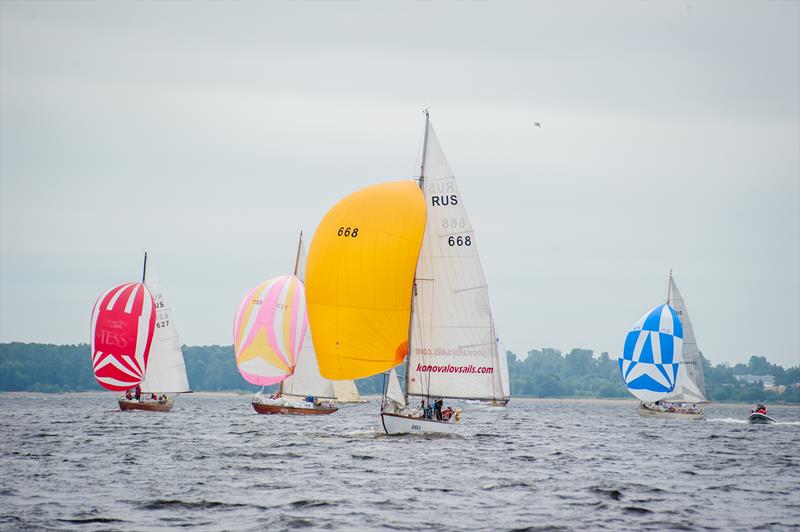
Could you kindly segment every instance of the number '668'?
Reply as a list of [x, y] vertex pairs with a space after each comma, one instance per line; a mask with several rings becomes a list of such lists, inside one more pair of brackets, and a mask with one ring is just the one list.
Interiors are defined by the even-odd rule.
[[353, 238], [357, 237], [359, 229], [357, 227], [353, 228], [347, 227], [340, 227], [337, 233], [338, 236], [343, 237], [353, 237]]
[[471, 246], [471, 239], [469, 235], [463, 237], [461, 236], [453, 237], [455, 236], [448, 236], [448, 243], [450, 247], [457, 246]]

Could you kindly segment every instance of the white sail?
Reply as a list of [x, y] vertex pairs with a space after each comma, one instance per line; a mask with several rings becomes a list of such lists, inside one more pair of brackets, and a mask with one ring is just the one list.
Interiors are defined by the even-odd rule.
[[474, 233], [455, 180], [432, 128], [428, 122], [423, 157], [423, 190], [427, 212], [426, 228], [416, 270], [411, 318], [406, 391], [411, 395], [492, 400], [503, 398], [502, 386], [497, 386], [495, 375], [499, 370], [495, 337], [486, 282], [479, 257]]
[[[304, 398], [310, 395], [319, 398], [334, 399], [336, 395], [331, 381], [321, 377], [312, 340], [311, 329], [309, 324], [293, 375], [284, 380], [281, 387], [283, 395], [295, 396]], [[301, 233], [295, 264], [295, 274], [301, 281], [305, 283], [305, 271], [307, 255]]]
[[399, 382], [395, 369], [394, 368], [390, 370], [388, 383], [386, 393], [386, 398], [394, 404], [398, 410], [404, 408], [406, 405], [405, 397], [401, 388]]
[[498, 363], [498, 367], [499, 369], [495, 383], [495, 388], [499, 388], [505, 400], [509, 399], [511, 397], [510, 386], [510, 378], [509, 374], [507, 354], [503, 348], [502, 350], [499, 345], [497, 351]]
[[674, 308], [681, 320], [683, 327], [683, 346], [682, 351], [683, 363], [678, 374], [675, 390], [663, 400], [678, 403], [698, 403], [707, 402], [703, 369], [699, 351], [686, 305], [670, 273], [668, 296], [668, 305]]
[[178, 393], [190, 391], [180, 340], [168, 300], [164, 294], [160, 281], [152, 266], [148, 263], [146, 271], [145, 283], [153, 298], [156, 312], [156, 325], [149, 355], [149, 359], [144, 379], [141, 383], [141, 390], [145, 393]]
[[336, 399], [337, 402], [342, 403], [355, 403], [360, 402], [360, 396], [357, 388], [353, 380], [348, 380], [344, 381], [331, 381]]
[[331, 381], [324, 378], [320, 375], [309, 327], [306, 332], [305, 338], [297, 360], [294, 373], [282, 382], [282, 395], [294, 396], [304, 398], [310, 395], [319, 398], [334, 399], [336, 395]]

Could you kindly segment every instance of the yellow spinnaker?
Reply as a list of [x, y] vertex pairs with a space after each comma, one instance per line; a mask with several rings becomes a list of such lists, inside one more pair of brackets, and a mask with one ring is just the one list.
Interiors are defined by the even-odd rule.
[[413, 181], [402, 181], [371, 186], [349, 195], [334, 206], [325, 216], [318, 227], [309, 251], [306, 274], [306, 297], [313, 342], [321, 375], [329, 379], [344, 380], [370, 376], [389, 369], [402, 361], [406, 353], [401, 347], [408, 338], [411, 302], [415, 271], [426, 221], [426, 209], [422, 192]]

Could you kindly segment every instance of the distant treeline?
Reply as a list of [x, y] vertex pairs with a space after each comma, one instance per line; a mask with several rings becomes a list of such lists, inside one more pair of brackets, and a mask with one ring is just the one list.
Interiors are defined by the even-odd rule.
[[[512, 395], [540, 397], [630, 397], [619, 374], [617, 361], [604, 352], [597, 358], [591, 350], [575, 348], [564, 356], [558, 349], [529, 350], [528, 356], [521, 360], [512, 352], [507, 352]], [[0, 391], [68, 392], [102, 390], [93, 377], [89, 344], [68, 345], [0, 343]], [[752, 356], [747, 364], [728, 365], [722, 364], [713, 365], [703, 357], [703, 365], [709, 399], [713, 401], [769, 401], [800, 402], [800, 388], [792, 385], [800, 382], [800, 367], [785, 368], [768, 362], [764, 356]], [[236, 369], [232, 346], [184, 346], [183, 350], [190, 386], [197, 391], [235, 391], [252, 392], [259, 388], [245, 382]], [[786, 385], [785, 393], [764, 390], [760, 383], [739, 382], [734, 375], [772, 375], [776, 386]], [[360, 394], [381, 394], [383, 385], [383, 375], [356, 380]]]

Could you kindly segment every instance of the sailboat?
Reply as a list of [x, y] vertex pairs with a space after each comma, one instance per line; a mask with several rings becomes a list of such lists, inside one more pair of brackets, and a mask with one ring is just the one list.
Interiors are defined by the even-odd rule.
[[[353, 379], [389, 371], [381, 415], [382, 426], [387, 434], [453, 432], [460, 417], [457, 411], [449, 420], [428, 418], [410, 404], [410, 399], [431, 402], [436, 399], [471, 399], [488, 401], [505, 398], [495, 374], [499, 371], [496, 340], [486, 284], [473, 231], [459, 191], [426, 112], [425, 133], [419, 183], [404, 181], [373, 185], [349, 195], [333, 207], [321, 221], [311, 246], [307, 277], [307, 298], [312, 335], [322, 376], [332, 379]], [[404, 362], [406, 379], [402, 388], [393, 367]]]
[[303, 281], [306, 255], [301, 232], [293, 275], [275, 278], [260, 284], [244, 298], [237, 313], [234, 326], [235, 350], [239, 371], [248, 382], [264, 386], [279, 383], [279, 392], [271, 396], [264, 395], [263, 389], [252, 397], [251, 405], [258, 414], [329, 414], [339, 410], [333, 403], [335, 396], [332, 382], [320, 376], [307, 319]]
[[703, 371], [700, 355], [687, 309], [670, 270], [666, 304], [657, 306], [640, 319], [626, 338], [623, 355], [619, 360], [620, 371], [630, 392], [641, 401], [637, 410], [640, 415], [689, 419], [701, 419], [704, 415], [702, 404], [707, 403]]
[[148, 271], [147, 253], [145, 253], [142, 279], [142, 283], [127, 283], [108, 290], [97, 300], [93, 313], [91, 334], [94, 374], [99, 383], [107, 389], [127, 392], [117, 399], [121, 410], [170, 411], [174, 404], [173, 394], [190, 392], [179, 337], [168, 300], [165, 296], [160, 282], [154, 271]]
[[491, 402], [492, 406], [499, 406], [506, 407], [511, 398], [510, 385], [510, 380], [507, 354], [504, 349], [500, 349], [500, 342], [498, 338], [498, 347], [496, 351], [496, 354], [498, 358], [497, 363], [498, 371], [495, 377], [495, 389], [501, 389], [503, 397], [500, 399], [495, 399]]

